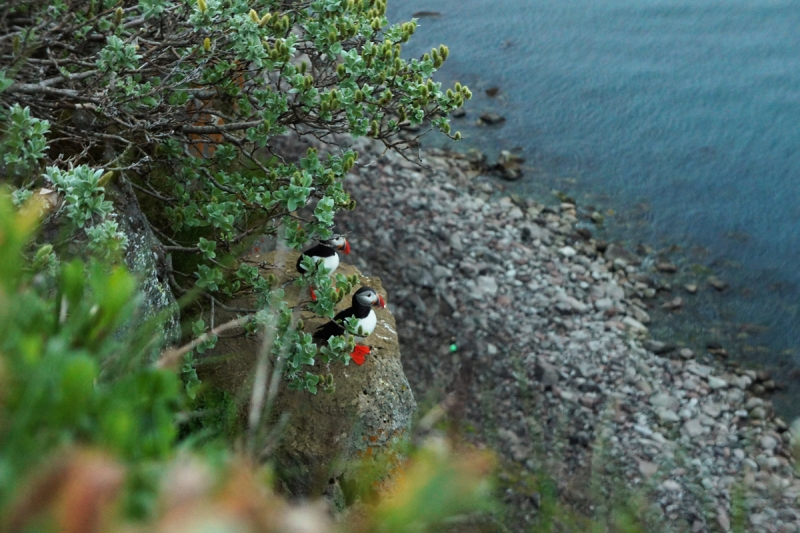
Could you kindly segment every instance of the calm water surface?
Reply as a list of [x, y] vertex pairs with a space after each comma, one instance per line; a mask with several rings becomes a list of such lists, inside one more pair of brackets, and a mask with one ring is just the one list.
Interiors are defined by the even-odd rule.
[[[390, 21], [408, 20], [417, 11], [440, 11], [439, 17], [424, 17], [406, 52], [416, 56], [443, 42], [452, 50], [439, 79], [466, 81], [476, 95], [466, 118], [453, 121], [470, 142], [487, 150], [519, 147], [535, 170], [514, 186], [520, 192], [538, 197], [556, 187], [606, 210], [612, 208], [621, 215], [610, 218], [610, 230], [631, 243], [646, 242], [656, 247], [679, 244], [684, 252], [683, 263], [710, 267], [733, 286], [721, 304], [699, 305], [685, 317], [736, 324], [759, 324], [766, 329], [740, 327], [744, 359], [784, 369], [782, 377], [791, 385], [789, 369], [800, 364], [800, 151], [800, 3], [795, 1], [711, 0], [396, 0], [390, 3]], [[475, 128], [474, 121], [482, 111], [496, 111], [508, 119], [501, 128]], [[782, 411], [800, 414], [796, 385], [777, 399]], [[487, 98], [482, 89], [500, 86], [499, 97]]]

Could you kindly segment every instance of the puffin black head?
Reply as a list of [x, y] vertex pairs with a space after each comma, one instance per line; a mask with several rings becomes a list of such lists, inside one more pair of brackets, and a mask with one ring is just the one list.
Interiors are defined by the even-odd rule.
[[341, 251], [345, 254], [350, 254], [350, 247], [349, 243], [345, 237], [337, 234], [334, 234], [330, 239], [319, 241], [325, 245]]
[[373, 306], [385, 307], [385, 301], [377, 292], [377, 291], [369, 287], [362, 287], [354, 294], [353, 299], [354, 304], [358, 303], [359, 304], [366, 307]]

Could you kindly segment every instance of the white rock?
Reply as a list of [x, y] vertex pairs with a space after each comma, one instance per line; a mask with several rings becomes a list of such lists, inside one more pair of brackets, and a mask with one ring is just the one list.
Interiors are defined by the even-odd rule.
[[634, 305], [630, 309], [632, 314], [634, 318], [643, 324], [647, 324], [651, 322], [650, 315], [645, 311], [639, 307]]
[[680, 421], [680, 417], [673, 411], [668, 409], [661, 409], [657, 412], [659, 419], [662, 423], [674, 423]]
[[639, 461], [639, 470], [641, 474], [648, 478], [653, 476], [658, 470], [658, 464], [646, 461]]
[[714, 419], [704, 414], [700, 414], [698, 418], [699, 422], [700, 420], [701, 425], [709, 427], [713, 426], [715, 423]]
[[572, 257], [576, 255], [577, 251], [573, 248], [569, 246], [565, 246], [565, 247], [559, 249], [558, 252], [565, 257]]
[[662, 482], [661, 486], [665, 489], [672, 492], [676, 492], [681, 490], [681, 488], [680, 484], [673, 480], [664, 480], [666, 481]]
[[563, 391], [559, 394], [563, 400], [571, 402], [575, 400], [576, 396], [575, 394], [569, 391]]
[[591, 332], [584, 330], [576, 330], [570, 333], [570, 338], [578, 342], [583, 343], [589, 341], [592, 337]]
[[709, 366], [700, 364], [695, 362], [686, 363], [685, 370], [696, 375], [700, 377], [708, 377], [714, 369]]
[[685, 434], [692, 438], [700, 436], [704, 433], [704, 429], [699, 420], [695, 419], [691, 419], [684, 423], [682, 430]]
[[680, 403], [678, 399], [664, 392], [660, 392], [650, 397], [649, 401], [651, 405], [655, 408], [675, 409], [679, 407]]
[[648, 330], [646, 326], [637, 320], [629, 316], [627, 316], [622, 319], [622, 323], [626, 325], [630, 329], [634, 331], [645, 332]]
[[594, 302], [595, 308], [599, 311], [606, 311], [614, 306], [614, 301], [609, 298], [600, 298]]
[[753, 409], [764, 405], [764, 400], [760, 398], [756, 397], [752, 397], [750, 398], [749, 398], [745, 405], [745, 409], [749, 410], [748, 411]]
[[717, 514], [717, 522], [724, 533], [730, 531], [730, 519], [727, 513], [724, 508], [719, 508]]
[[481, 295], [494, 296], [498, 291], [498, 286], [497, 282], [494, 277], [490, 276], [479, 276], [477, 279], [477, 284], [476, 289]]
[[748, 457], [749, 458], [745, 458], [742, 462], [742, 465], [746, 468], [756, 473], [759, 469], [758, 465], [755, 461]]
[[452, 270], [443, 266], [436, 264], [433, 268], [433, 275], [437, 280], [447, 278], [452, 276]]
[[562, 293], [557, 296], [556, 308], [563, 312], [572, 312], [583, 313], [588, 310], [588, 306], [575, 298]]
[[508, 219], [513, 220], [518, 220], [524, 218], [524, 215], [522, 211], [519, 207], [516, 206], [510, 210], [507, 215]]
[[717, 403], [706, 403], [700, 408], [704, 413], [713, 418], [715, 418], [719, 416], [722, 410], [722, 406]]
[[713, 376], [708, 376], [708, 382], [709, 386], [712, 390], [716, 390], [724, 388], [728, 386], [728, 383], [724, 380], [720, 378]]
[[759, 442], [761, 447], [767, 450], [772, 450], [777, 447], [778, 442], [774, 437], [768, 435], [761, 437]]
[[625, 297], [624, 289], [618, 285], [614, 282], [610, 282], [603, 285], [603, 292], [605, 296], [615, 301], [622, 301]]

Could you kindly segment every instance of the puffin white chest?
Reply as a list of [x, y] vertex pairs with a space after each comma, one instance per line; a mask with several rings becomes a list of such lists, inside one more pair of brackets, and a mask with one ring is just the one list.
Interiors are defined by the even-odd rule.
[[316, 257], [314, 258], [317, 262], [322, 261], [323, 265], [328, 271], [329, 273], [333, 273], [337, 268], [339, 264], [339, 258], [337, 253], [334, 254], [328, 257]]
[[355, 337], [359, 340], [364, 338], [368, 336], [373, 332], [376, 327], [377, 323], [377, 318], [376, 313], [371, 308], [369, 314], [364, 318], [358, 320], [358, 325], [355, 330], [363, 330], [364, 336]]

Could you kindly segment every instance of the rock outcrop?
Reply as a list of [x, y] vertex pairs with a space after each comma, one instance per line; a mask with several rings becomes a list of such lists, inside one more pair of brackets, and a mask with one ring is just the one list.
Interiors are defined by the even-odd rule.
[[[372, 349], [363, 366], [334, 364], [325, 369], [319, 362], [310, 372], [333, 374], [336, 386], [334, 393], [313, 395], [307, 392], [290, 390], [282, 383], [272, 415], [272, 422], [283, 413], [289, 414], [289, 419], [275, 456], [278, 469], [294, 495], [317, 495], [330, 491], [329, 485], [359, 483], [361, 469], [390, 469], [397, 461], [396, 446], [407, 435], [416, 405], [411, 389], [403, 372], [394, 318], [387, 309], [377, 309], [378, 326], [366, 342]], [[201, 378], [239, 398], [244, 412], [252, 394], [254, 369], [261, 341], [254, 336], [235, 335], [221, 338], [199, 369]], [[303, 308], [308, 292], [292, 283], [298, 252], [273, 252], [248, 257], [264, 269], [264, 273], [277, 276], [285, 291], [285, 299], [304, 322], [306, 331], [311, 332], [328, 319], [317, 318]], [[362, 285], [372, 286], [386, 298], [380, 279], [363, 276], [352, 266], [341, 263], [337, 271], [347, 275], [358, 274]], [[233, 308], [253, 307], [252, 298], [243, 297], [230, 303]], [[348, 294], [337, 307], [337, 311], [349, 306], [351, 298]], [[218, 314], [217, 322], [227, 318]]]
[[[167, 266], [162, 244], [154, 234], [130, 183], [121, 175], [104, 186], [105, 199], [113, 202], [113, 217], [118, 224], [119, 230], [128, 240], [122, 259], [127, 268], [139, 281], [140, 298], [136, 310], [130, 321], [119, 328], [119, 334], [123, 335], [147, 327], [153, 328], [163, 340], [163, 344], [168, 345], [180, 340], [180, 311], [168, 281]], [[85, 258], [89, 255], [86, 237], [83, 231], [76, 230], [63, 209], [64, 195], [53, 190], [48, 200], [50, 213], [42, 225], [42, 237], [45, 242], [54, 243], [67, 242], [62, 259]], [[156, 358], [162, 349], [162, 343], [155, 343], [149, 355]]]
[[[129, 240], [125, 255], [125, 263], [129, 270], [139, 279], [142, 298], [133, 321], [129, 325], [129, 330], [134, 331], [149, 321], [156, 319], [158, 331], [164, 340], [164, 344], [168, 345], [180, 339], [180, 311], [168, 282], [167, 269], [161, 242], [155, 236], [130, 184], [125, 180], [120, 179], [119, 183], [107, 189], [113, 201], [117, 215], [116, 219], [121, 230]], [[152, 356], [157, 356], [161, 347], [153, 351]]]

